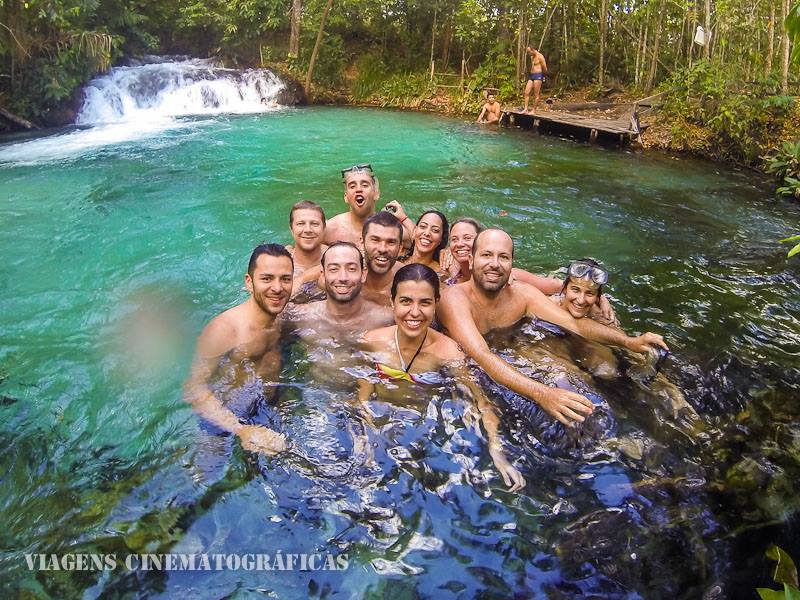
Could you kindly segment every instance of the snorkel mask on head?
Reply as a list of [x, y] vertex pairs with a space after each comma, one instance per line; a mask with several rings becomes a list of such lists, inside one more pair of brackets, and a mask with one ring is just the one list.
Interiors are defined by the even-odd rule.
[[370, 164], [365, 163], [361, 164], [358, 164], [348, 168], [342, 170], [341, 173], [343, 179], [345, 179], [348, 174], [362, 172], [369, 172], [370, 176], [374, 177], [372, 168]]
[[580, 259], [570, 263], [568, 269], [568, 276], [580, 279], [588, 279], [600, 286], [605, 285], [608, 281], [608, 272], [594, 261], [589, 262], [590, 259]]

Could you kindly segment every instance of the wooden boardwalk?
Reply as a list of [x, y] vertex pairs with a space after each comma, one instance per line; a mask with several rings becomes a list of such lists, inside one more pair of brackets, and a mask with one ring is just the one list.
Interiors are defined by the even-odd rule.
[[639, 124], [638, 116], [635, 110], [624, 116], [614, 119], [605, 119], [554, 109], [541, 109], [535, 114], [526, 113], [518, 109], [503, 109], [500, 122], [503, 125], [513, 125], [525, 128], [535, 128], [543, 132], [565, 133], [587, 138], [593, 142], [603, 139], [624, 145], [634, 138], [639, 138], [644, 127]]

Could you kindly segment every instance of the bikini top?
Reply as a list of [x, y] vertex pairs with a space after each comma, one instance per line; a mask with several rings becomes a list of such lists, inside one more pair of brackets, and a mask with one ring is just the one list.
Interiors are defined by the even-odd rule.
[[400, 350], [398, 336], [396, 327], [394, 336], [395, 348], [399, 357], [401, 365], [401, 369], [394, 368], [384, 363], [376, 362], [375, 367], [378, 378], [382, 380], [392, 381], [403, 380], [423, 385], [431, 385], [440, 384], [442, 380], [441, 376], [436, 372], [413, 374], [409, 372], [415, 360], [420, 353], [427, 337], [427, 330], [422, 341], [417, 350], [407, 365], [405, 363]]

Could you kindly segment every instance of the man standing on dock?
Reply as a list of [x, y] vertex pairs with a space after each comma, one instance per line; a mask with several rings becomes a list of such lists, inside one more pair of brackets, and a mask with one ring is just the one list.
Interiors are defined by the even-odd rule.
[[[539, 51], [529, 46], [526, 49], [527, 54], [531, 57], [531, 71], [528, 76], [524, 93], [524, 105], [523, 112], [534, 114], [539, 104], [541, 87], [547, 72], [547, 66], [545, 58]], [[534, 92], [534, 102], [533, 107], [530, 111], [528, 110], [530, 95], [532, 88]]]

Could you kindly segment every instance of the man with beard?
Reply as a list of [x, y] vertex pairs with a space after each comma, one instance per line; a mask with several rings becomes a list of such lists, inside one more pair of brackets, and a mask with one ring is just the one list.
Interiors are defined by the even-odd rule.
[[[285, 449], [286, 443], [284, 436], [262, 425], [246, 423], [247, 418], [252, 411], [253, 395], [239, 392], [255, 379], [262, 389], [264, 382], [277, 380], [280, 369], [280, 356], [279, 349], [280, 327], [276, 320], [287, 304], [292, 290], [293, 262], [289, 253], [280, 244], [262, 244], [253, 249], [244, 281], [250, 296], [245, 302], [222, 313], [209, 322], [199, 337], [191, 375], [185, 386], [185, 398], [203, 418], [222, 432], [227, 432], [239, 437], [244, 449], [274, 454]], [[211, 386], [221, 380], [225, 381], [227, 387], [238, 394], [225, 404], [218, 398]]]
[[592, 341], [624, 347], [636, 352], [645, 352], [655, 345], [667, 349], [662, 337], [652, 333], [632, 337], [588, 319], [575, 319], [565, 311], [560, 311], [540, 290], [521, 282], [507, 285], [512, 269], [514, 247], [512, 238], [501, 229], [486, 229], [478, 235], [472, 248], [472, 279], [450, 287], [443, 292], [437, 315], [449, 335], [459, 343], [462, 348], [494, 381], [535, 402], [547, 413], [565, 425], [573, 421], [582, 422], [593, 410], [592, 402], [580, 394], [557, 388], [551, 388], [529, 378], [491, 351], [483, 337], [491, 331], [510, 327], [525, 317], [547, 320]]
[[[359, 164], [342, 171], [344, 186], [344, 199], [349, 207], [349, 211], [335, 216], [328, 222], [323, 241], [327, 244], [331, 244], [337, 241], [345, 241], [355, 244], [359, 243], [363, 227], [366, 219], [375, 214], [375, 205], [380, 196], [379, 183], [369, 164]], [[406, 239], [410, 240], [415, 225], [405, 214], [399, 202], [394, 201], [386, 204], [396, 214], [407, 234]]]
[[321, 257], [325, 289], [327, 296], [326, 300], [307, 304], [294, 306], [288, 318], [296, 323], [298, 333], [303, 340], [315, 346], [324, 345], [329, 342], [338, 347], [342, 341], [353, 341], [366, 331], [393, 323], [393, 317], [390, 309], [364, 298], [361, 293], [367, 274], [362, 254], [356, 245], [349, 242], [338, 242], [331, 245]]
[[362, 292], [363, 297], [382, 306], [391, 306], [391, 295], [390, 290], [394, 275], [400, 266], [397, 261], [401, 248], [403, 237], [403, 229], [401, 223], [392, 213], [385, 211], [380, 211], [366, 220], [362, 230], [362, 245], [365, 256], [367, 271], [367, 275]]

